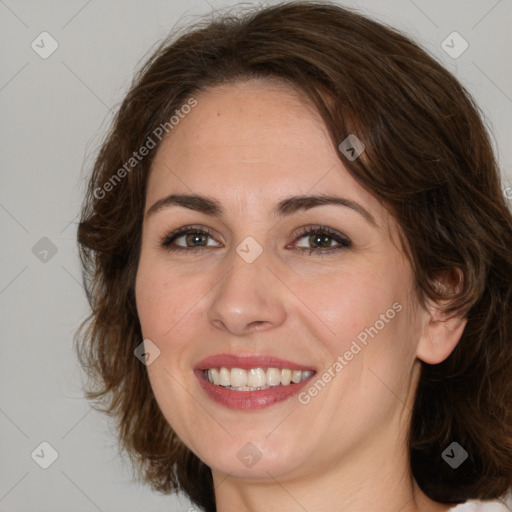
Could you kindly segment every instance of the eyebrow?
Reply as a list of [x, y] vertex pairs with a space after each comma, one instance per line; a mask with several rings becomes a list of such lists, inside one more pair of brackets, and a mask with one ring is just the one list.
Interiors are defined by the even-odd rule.
[[[307, 210], [314, 207], [329, 205], [334, 205], [348, 207], [360, 214], [371, 224], [376, 227], [377, 225], [375, 220], [371, 213], [358, 203], [349, 199], [332, 195], [311, 195], [307, 196], [291, 196], [280, 201], [273, 209], [274, 216], [279, 217], [290, 215], [302, 209]], [[175, 206], [179, 206], [203, 213], [209, 216], [214, 216], [221, 217], [224, 213], [221, 203], [212, 198], [195, 194], [170, 194], [154, 203], [147, 211], [145, 215], [147, 217], [164, 208]]]

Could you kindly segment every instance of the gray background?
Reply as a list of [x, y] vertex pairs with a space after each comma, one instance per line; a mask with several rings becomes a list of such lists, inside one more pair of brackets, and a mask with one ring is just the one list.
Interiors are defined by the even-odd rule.
[[[88, 310], [81, 283], [75, 240], [77, 216], [94, 154], [116, 106], [122, 100], [137, 65], [178, 20], [193, 21], [194, 16], [233, 5], [236, 1], [204, 0], [124, 0], [58, 0], [46, 1], [0, 0], [1, 69], [0, 74], [0, 130], [2, 143], [0, 207], [2, 242], [0, 285], [1, 332], [0, 383], [0, 511], [110, 511], [187, 511], [190, 505], [185, 499], [158, 495], [132, 481], [129, 467], [117, 453], [114, 434], [106, 419], [90, 409], [82, 394], [80, 373], [73, 350], [72, 335]], [[512, 185], [512, 156], [511, 139], [512, 89], [511, 52], [512, 0], [389, 0], [339, 1], [406, 31], [453, 71], [475, 97], [487, 118], [505, 174], [503, 188]], [[45, 471], [30, 456], [43, 440], [51, 444], [60, 457]], [[59, 45], [53, 54], [44, 60], [30, 46], [43, 30], [49, 32]], [[469, 43], [469, 48], [455, 60], [440, 45], [455, 30]], [[46, 236], [54, 245], [39, 240]]]

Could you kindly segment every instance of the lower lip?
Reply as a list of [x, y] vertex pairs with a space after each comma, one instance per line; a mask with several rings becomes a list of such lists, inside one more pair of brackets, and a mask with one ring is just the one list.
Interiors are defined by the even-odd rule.
[[303, 381], [296, 384], [273, 386], [266, 390], [244, 391], [235, 391], [222, 386], [211, 384], [205, 377], [202, 370], [196, 370], [195, 373], [202, 387], [210, 398], [220, 404], [230, 409], [243, 410], [255, 410], [262, 409], [286, 400], [299, 393], [300, 391], [315, 374]]

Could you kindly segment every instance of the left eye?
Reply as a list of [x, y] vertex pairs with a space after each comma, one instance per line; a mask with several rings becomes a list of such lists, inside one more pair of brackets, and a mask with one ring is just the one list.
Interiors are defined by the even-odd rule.
[[346, 236], [327, 227], [314, 227], [312, 228], [303, 228], [303, 230], [296, 239], [297, 240], [305, 239], [308, 244], [313, 245], [309, 247], [297, 246], [298, 249], [302, 251], [317, 252], [324, 253], [347, 248], [351, 246], [351, 241]]

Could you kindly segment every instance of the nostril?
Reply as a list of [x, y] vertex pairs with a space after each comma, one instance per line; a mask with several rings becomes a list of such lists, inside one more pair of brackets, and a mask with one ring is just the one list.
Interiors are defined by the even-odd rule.
[[248, 326], [248, 327], [252, 327], [257, 329], [265, 327], [268, 322], [264, 321], [252, 321]]

